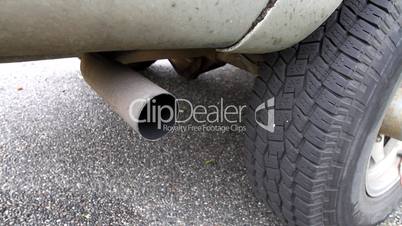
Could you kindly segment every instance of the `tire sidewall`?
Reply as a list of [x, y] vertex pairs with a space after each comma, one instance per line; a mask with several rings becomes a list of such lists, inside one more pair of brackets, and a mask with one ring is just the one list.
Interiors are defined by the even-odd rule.
[[372, 147], [377, 136], [387, 107], [392, 99], [393, 95], [399, 87], [401, 83], [402, 57], [402, 46], [400, 43], [393, 54], [393, 58], [383, 74], [383, 76], [388, 73], [392, 74], [387, 83], [381, 82], [377, 82], [377, 86], [368, 104], [368, 108], [364, 112], [363, 118], [357, 129], [357, 135], [353, 140], [347, 157], [347, 161], [342, 178], [338, 202], [338, 216], [340, 225], [373, 225], [386, 218], [389, 213], [398, 205], [402, 196], [402, 190], [398, 183], [389, 191], [380, 197], [372, 198], [367, 195], [365, 186], [367, 166], [370, 156]]

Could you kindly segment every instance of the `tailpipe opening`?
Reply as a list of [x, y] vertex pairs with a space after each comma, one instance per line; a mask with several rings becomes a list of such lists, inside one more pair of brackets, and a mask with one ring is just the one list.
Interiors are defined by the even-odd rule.
[[138, 118], [139, 119], [138, 126], [138, 132], [145, 138], [151, 140], [156, 140], [162, 137], [171, 130], [171, 129], [175, 124], [176, 98], [172, 95], [167, 93], [163, 93], [150, 99], [142, 109]]

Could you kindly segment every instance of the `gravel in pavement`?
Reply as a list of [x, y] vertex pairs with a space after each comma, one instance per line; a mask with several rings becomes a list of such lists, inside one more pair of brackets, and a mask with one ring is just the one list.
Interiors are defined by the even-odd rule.
[[[80, 76], [78, 59], [64, 59], [60, 60], [5, 64], [0, 65], [0, 220], [1, 224], [19, 224], [32, 225], [36, 224], [57, 225], [65, 224], [146, 225], [280, 225], [280, 221], [265, 207], [255, 199], [250, 188], [243, 163], [243, 134], [236, 132], [173, 132], [157, 142], [146, 141], [133, 132], [84, 82]], [[176, 95], [198, 104], [217, 104], [223, 97], [226, 104], [244, 105], [253, 82], [253, 76], [231, 66], [227, 66], [202, 75], [198, 80], [188, 81], [178, 76], [166, 61], [159, 61], [144, 73], [148, 77]], [[401, 209], [392, 214], [383, 225], [402, 225]]]

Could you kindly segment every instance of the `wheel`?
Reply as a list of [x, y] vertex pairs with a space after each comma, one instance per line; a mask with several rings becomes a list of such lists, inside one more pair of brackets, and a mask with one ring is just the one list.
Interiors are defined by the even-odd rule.
[[[270, 207], [287, 225], [373, 225], [383, 220], [398, 205], [402, 195], [401, 187], [394, 177], [389, 179], [386, 186], [378, 183], [378, 173], [373, 173], [373, 159], [378, 152], [393, 149], [386, 146], [396, 142], [380, 135], [381, 139], [389, 140], [378, 145], [378, 134], [387, 106], [400, 83], [402, 59], [401, 0], [346, 0], [330, 18], [310, 36], [296, 46], [280, 52], [265, 55], [260, 67], [260, 75], [256, 80], [249, 102], [249, 110], [246, 117], [247, 130], [245, 139], [247, 154], [246, 163], [248, 175], [256, 196]], [[380, 172], [395, 172], [399, 164], [385, 164], [385, 168], [396, 167], [389, 171], [384, 170]], [[392, 150], [390, 162], [399, 161]]]
[[142, 71], [147, 69], [149, 67], [154, 63], [156, 62], [154, 61], [145, 61], [147, 62], [142, 62], [130, 64], [129, 67], [130, 67], [134, 70], [138, 71]]

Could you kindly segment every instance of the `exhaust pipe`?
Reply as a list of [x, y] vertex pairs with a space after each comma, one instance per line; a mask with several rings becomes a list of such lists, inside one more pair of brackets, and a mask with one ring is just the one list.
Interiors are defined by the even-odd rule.
[[85, 54], [81, 57], [81, 71], [84, 79], [95, 91], [100, 96], [111, 106], [113, 110], [123, 118], [135, 131], [148, 140], [156, 140], [167, 134], [175, 123], [176, 104], [176, 100], [174, 96], [144, 77], [140, 74], [123, 65], [106, 59], [99, 55], [89, 54]]

